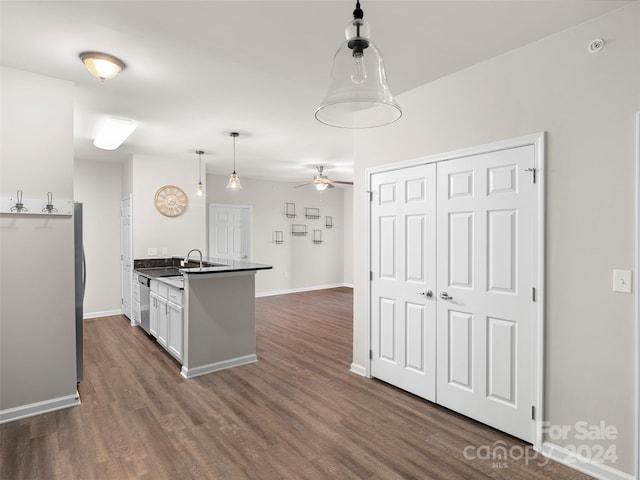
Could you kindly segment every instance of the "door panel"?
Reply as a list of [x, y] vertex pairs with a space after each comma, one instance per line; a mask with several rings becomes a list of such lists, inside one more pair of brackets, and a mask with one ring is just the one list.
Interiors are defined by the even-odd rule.
[[227, 259], [250, 261], [251, 229], [251, 211], [249, 207], [239, 207], [219, 205], [210, 205], [210, 237], [209, 256]]
[[435, 288], [435, 166], [419, 166], [392, 172], [374, 175], [372, 186], [373, 191], [372, 212], [372, 282], [372, 358], [371, 367], [372, 375], [428, 399], [435, 400], [435, 302], [424, 295], [427, 289]]
[[533, 442], [534, 424], [530, 417], [533, 400], [533, 363], [534, 307], [530, 289], [535, 285], [533, 263], [534, 253], [535, 189], [530, 176], [524, 169], [534, 167], [534, 146], [526, 146], [438, 163], [438, 185], [449, 185], [448, 189], [438, 190], [437, 234], [438, 238], [438, 293], [446, 292], [448, 299], [438, 298], [437, 317], [437, 402], [452, 409], [525, 440]]
[[[533, 402], [535, 305], [532, 299], [532, 289], [536, 284], [537, 263], [535, 249], [537, 191], [527, 170], [534, 167], [535, 151], [533, 146], [523, 146], [424, 165], [373, 174], [371, 178], [371, 375], [530, 442], [534, 440], [534, 422], [530, 419]], [[433, 289], [433, 298], [419, 295]]]

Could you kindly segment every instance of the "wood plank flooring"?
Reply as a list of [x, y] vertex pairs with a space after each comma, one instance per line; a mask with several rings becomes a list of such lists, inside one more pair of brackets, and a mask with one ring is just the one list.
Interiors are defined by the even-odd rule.
[[501, 444], [516, 454], [526, 451], [527, 444], [376, 380], [363, 378], [349, 372], [352, 355], [352, 290], [342, 288], [256, 299], [258, 363], [187, 380], [179, 375], [179, 365], [140, 329], [131, 327], [123, 315], [85, 321], [85, 380], [80, 384], [81, 406], [0, 425], [0, 478], [4, 480], [23, 479], [357, 479], [438, 479], [455, 480], [494, 479], [551, 479], [582, 480], [591, 478], [544, 458], [499, 460], [470, 458], [496, 451]]

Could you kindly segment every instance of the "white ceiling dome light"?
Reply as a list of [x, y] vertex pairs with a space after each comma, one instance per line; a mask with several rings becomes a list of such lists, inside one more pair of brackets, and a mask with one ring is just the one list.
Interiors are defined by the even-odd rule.
[[79, 57], [91, 74], [102, 81], [109, 80], [113, 78], [126, 68], [125, 62], [111, 55], [99, 52], [91, 51], [87, 51], [79, 54]]

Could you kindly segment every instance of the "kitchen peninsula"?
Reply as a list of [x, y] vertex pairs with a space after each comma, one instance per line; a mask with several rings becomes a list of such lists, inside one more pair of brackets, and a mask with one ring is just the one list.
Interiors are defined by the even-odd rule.
[[183, 266], [181, 257], [134, 260], [134, 297], [131, 323], [141, 327], [182, 364], [181, 373], [186, 379], [224, 369], [257, 361], [255, 342], [255, 275], [258, 270], [272, 269], [272, 266], [235, 260], [206, 258], [201, 262], [190, 261]]

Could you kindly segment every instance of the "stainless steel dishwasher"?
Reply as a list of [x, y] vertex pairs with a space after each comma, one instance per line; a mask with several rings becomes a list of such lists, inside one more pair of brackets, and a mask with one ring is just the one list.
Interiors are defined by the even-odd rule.
[[150, 333], [150, 320], [149, 316], [150, 298], [150, 278], [138, 273], [138, 279], [140, 286], [140, 325], [146, 333]]

